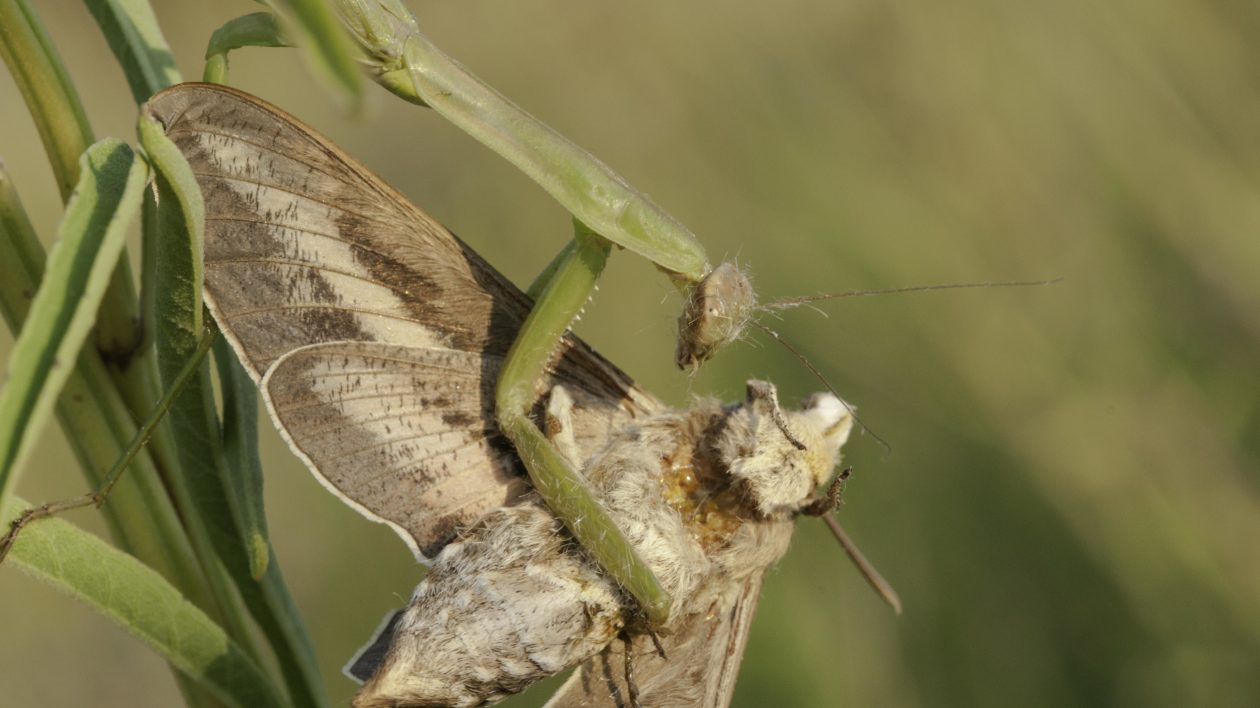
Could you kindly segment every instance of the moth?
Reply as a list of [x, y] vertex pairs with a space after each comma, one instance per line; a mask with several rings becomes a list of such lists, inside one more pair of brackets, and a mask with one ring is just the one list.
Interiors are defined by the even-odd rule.
[[580, 665], [552, 705], [727, 705], [764, 573], [786, 550], [795, 516], [827, 506], [813, 494], [831, 475], [853, 422], [849, 406], [830, 394], [815, 395], [798, 411], [782, 411], [772, 384], [750, 381], [747, 402], [728, 406], [705, 400], [686, 410], [671, 410], [572, 334], [565, 334], [537, 391], [536, 419], [549, 438], [586, 477], [596, 494], [682, 608], [655, 634], [637, 621], [634, 603], [589, 560], [533, 495], [513, 447], [495, 427], [494, 388], [498, 369], [531, 307], [531, 300], [455, 236], [326, 139], [282, 111], [243, 92], [216, 85], [182, 84], [155, 95], [143, 109], [181, 149], [196, 175], [205, 199], [205, 285], [207, 306], [261, 390], [268, 411], [292, 449], [330, 490], [363, 515], [391, 526], [430, 570], [405, 610], [353, 666], [367, 680], [356, 706], [480, 705], [521, 690], [537, 679]]

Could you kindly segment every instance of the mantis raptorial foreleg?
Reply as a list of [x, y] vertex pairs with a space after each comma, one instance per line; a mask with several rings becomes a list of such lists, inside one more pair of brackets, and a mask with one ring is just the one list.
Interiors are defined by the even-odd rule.
[[536, 386], [563, 335], [589, 297], [603, 269], [612, 244], [578, 224], [572, 248], [567, 248], [556, 264], [501, 368], [496, 389], [497, 418], [500, 429], [514, 444], [529, 473], [533, 486], [550, 508], [588, 552], [626, 590], [638, 600], [650, 624], [663, 624], [669, 617], [669, 596], [589, 490], [586, 483], [529, 415], [537, 397]]

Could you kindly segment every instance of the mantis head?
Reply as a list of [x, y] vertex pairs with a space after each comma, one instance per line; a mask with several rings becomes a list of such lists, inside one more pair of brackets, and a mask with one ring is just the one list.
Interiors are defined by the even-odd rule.
[[693, 371], [714, 355], [717, 351], [741, 336], [756, 306], [755, 293], [746, 274], [732, 263], [726, 262], [711, 271], [700, 281], [689, 289], [684, 307], [679, 319], [679, 330], [675, 360], [680, 369]]

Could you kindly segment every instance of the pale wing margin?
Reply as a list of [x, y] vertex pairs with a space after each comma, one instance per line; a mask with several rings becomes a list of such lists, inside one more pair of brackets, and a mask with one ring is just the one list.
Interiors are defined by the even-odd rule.
[[[657, 708], [725, 708], [730, 703], [762, 585], [764, 570], [732, 584], [716, 597], [710, 605], [686, 617], [670, 636], [660, 638], [666, 655], [661, 657], [647, 637], [637, 636], [632, 647], [632, 669], [641, 705]], [[631, 704], [625, 678], [625, 642], [614, 641], [603, 653], [584, 662], [546, 704], [545, 708], [629, 708]]]

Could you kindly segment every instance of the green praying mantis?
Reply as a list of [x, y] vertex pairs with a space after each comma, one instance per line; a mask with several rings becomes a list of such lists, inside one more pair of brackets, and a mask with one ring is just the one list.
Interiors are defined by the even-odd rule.
[[[521, 169], [574, 215], [574, 236], [528, 290], [535, 301], [500, 370], [495, 391], [496, 421], [522, 458], [534, 489], [592, 557], [640, 604], [650, 626], [662, 626], [669, 618], [671, 602], [660, 583], [587, 488], [585, 481], [560, 454], [529, 415], [538, 397], [536, 386], [563, 336], [592, 294], [614, 244], [648, 259], [685, 293], [686, 303], [680, 318], [676, 360], [680, 367], [694, 369], [741, 333], [756, 303], [746, 276], [729, 264], [713, 268], [693, 233], [583, 149], [524, 111], [439, 50], [421, 33], [413, 15], [398, 2], [341, 2], [342, 17], [368, 58], [371, 74], [380, 84], [406, 100], [429, 107]], [[212, 48], [205, 79], [223, 83], [228, 75], [225, 53]], [[267, 26], [267, 17], [242, 17], [236, 32], [243, 35]], [[224, 31], [220, 44], [225, 48], [233, 44]]]

